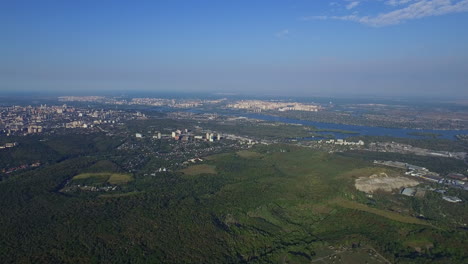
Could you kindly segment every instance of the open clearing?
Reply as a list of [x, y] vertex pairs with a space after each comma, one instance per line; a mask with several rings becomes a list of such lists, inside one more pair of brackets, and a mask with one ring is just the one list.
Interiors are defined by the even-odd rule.
[[179, 170], [185, 174], [185, 175], [194, 176], [202, 174], [217, 174], [215, 166], [206, 164], [199, 164], [201, 165], [197, 165], [191, 166], [181, 170]]
[[399, 213], [387, 211], [366, 206], [366, 205], [360, 203], [339, 198], [336, 198], [328, 203], [337, 205], [345, 208], [357, 210], [366, 212], [378, 215], [396, 221], [405, 223], [414, 224], [426, 225], [430, 226], [430, 224], [425, 222], [422, 220], [413, 217], [397, 214]]
[[132, 196], [140, 194], [141, 194], [145, 193], [143, 192], [134, 191], [134, 192], [123, 193], [111, 194], [105, 194], [99, 195], [99, 197], [104, 198], [114, 198], [125, 197]]
[[218, 160], [226, 157], [229, 157], [230, 153], [222, 153], [220, 154], [216, 154], [204, 157], [205, 160], [212, 161]]
[[244, 150], [242, 151], [238, 151], [236, 154], [241, 157], [244, 158], [259, 158], [263, 157], [263, 155], [257, 152], [250, 151]]
[[317, 255], [312, 258], [311, 263], [317, 263], [322, 264], [335, 263], [358, 264], [365, 263], [372, 264], [391, 263], [373, 249], [369, 248], [359, 248], [357, 249], [337, 250], [323, 249], [317, 253]]
[[133, 180], [133, 177], [129, 174], [111, 174], [108, 180], [108, 181], [110, 184], [114, 184], [118, 185], [121, 184], [125, 184]]
[[75, 181], [84, 181], [88, 182], [92, 184], [102, 184], [107, 183], [115, 185], [125, 184], [133, 180], [133, 179], [132, 175], [128, 174], [114, 173], [108, 173], [102, 172], [104, 173], [84, 173], [74, 176], [72, 180]]
[[355, 185], [356, 189], [368, 193], [372, 193], [378, 190], [388, 192], [392, 192], [393, 190], [397, 190], [403, 187], [412, 187], [418, 185], [419, 183], [418, 181], [405, 177], [400, 176], [394, 177], [390, 177], [385, 173], [378, 174], [374, 174], [368, 177], [361, 177], [355, 180]]

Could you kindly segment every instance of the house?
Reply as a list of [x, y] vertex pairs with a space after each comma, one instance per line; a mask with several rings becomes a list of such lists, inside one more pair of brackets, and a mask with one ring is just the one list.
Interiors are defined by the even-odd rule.
[[446, 201], [454, 203], [458, 203], [463, 201], [460, 198], [452, 196], [443, 196], [442, 198]]
[[407, 196], [411, 197], [415, 196], [417, 190], [413, 188], [404, 188], [401, 192], [401, 194]]
[[462, 174], [455, 173], [451, 173], [447, 175], [447, 177], [455, 180], [462, 181], [467, 181], [468, 179], [468, 177]]
[[426, 180], [434, 182], [441, 183], [443, 182], [443, 178], [433, 175], [427, 174], [423, 175], [420, 177]]

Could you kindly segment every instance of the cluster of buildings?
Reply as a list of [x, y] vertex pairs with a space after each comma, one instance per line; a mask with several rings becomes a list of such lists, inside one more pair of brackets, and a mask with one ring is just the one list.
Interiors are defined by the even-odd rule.
[[0, 149], [12, 148], [18, 145], [17, 142], [13, 142], [9, 143], [6, 143], [2, 145], [0, 145]]
[[43, 132], [43, 127], [38, 125], [30, 125], [28, 128], [28, 134], [41, 133]]
[[464, 189], [468, 191], [468, 183], [467, 185], [468, 178], [461, 174], [452, 173], [448, 174], [444, 177], [442, 177], [438, 174], [434, 172], [431, 172], [425, 168], [408, 164], [407, 167], [408, 171], [404, 174], [415, 177], [418, 177], [430, 182], [444, 184], [450, 186]]
[[200, 158], [193, 158], [191, 159], [190, 159], [186, 161], [183, 162], [182, 165], [186, 165], [184, 166], [191, 164], [193, 164], [199, 162], [203, 162], [204, 160]]
[[162, 173], [169, 172], [170, 170], [164, 167], [161, 167], [152, 173], [148, 174], [149, 173], [144, 174], [144, 176], [154, 176], [152, 177], [156, 176], [157, 173]]
[[364, 141], [360, 140], [356, 142], [349, 142], [345, 140], [341, 139], [333, 140], [335, 139], [332, 139], [328, 140], [319, 140], [318, 143], [334, 144], [336, 145], [353, 146], [363, 146], [365, 145]]
[[176, 108], [190, 108], [202, 106], [208, 104], [217, 104], [222, 102], [227, 99], [208, 100], [194, 99], [173, 99], [153, 98], [133, 98], [127, 103], [130, 105], [139, 105], [160, 106], [164, 106]]
[[63, 97], [58, 97], [58, 101], [61, 102], [71, 102], [92, 103], [109, 104], [120, 105], [126, 105], [127, 101], [126, 100], [122, 100], [117, 98], [100, 96], [61, 96]]
[[139, 105], [160, 106], [164, 106], [180, 108], [184, 108], [197, 107], [202, 105], [202, 100], [185, 100], [182, 102], [177, 101], [174, 99], [151, 98], [150, 98], [132, 98], [128, 103], [128, 104], [133, 105]]
[[114, 191], [118, 189], [118, 186], [114, 185], [102, 186], [98, 186], [78, 185], [70, 185], [72, 186], [67, 186], [60, 190], [62, 192], [74, 192], [78, 191], [93, 192], [105, 192]]
[[233, 109], [243, 109], [252, 110], [255, 112], [260, 112], [263, 110], [292, 111], [301, 111], [316, 112], [322, 109], [319, 105], [311, 104], [306, 104], [295, 102], [282, 102], [274, 101], [252, 100], [242, 100], [236, 102], [232, 104], [228, 104], [227, 107]]
[[441, 184], [451, 187], [466, 190], [468, 190], [468, 177], [462, 174], [454, 173], [450, 173], [443, 177], [436, 173], [430, 171], [426, 168], [401, 162], [393, 161], [379, 161], [375, 160], [374, 164], [392, 167], [398, 168], [406, 170], [405, 175], [419, 178], [429, 182]]
[[105, 124], [114, 124], [117, 122], [114, 120], [105, 120], [100, 119], [96, 120], [79, 120], [66, 123], [64, 125], [65, 128], [92, 128], [96, 125]]
[[[58, 98], [59, 101], [64, 102], [87, 102], [118, 105], [139, 105], [176, 108], [192, 108], [207, 105], [213, 105], [220, 104], [226, 101], [226, 98], [210, 100], [204, 99], [180, 99], [158, 98], [138, 98], [126, 99], [113, 97], [93, 96], [64, 96]], [[260, 112], [264, 110], [289, 111], [301, 111], [316, 112], [322, 109], [321, 105], [295, 102], [265, 101], [263, 100], [241, 100], [227, 105], [227, 108], [236, 109], [242, 109], [251, 110], [255, 112]]]
[[3, 168], [0, 172], [1, 173], [9, 174], [14, 172], [31, 168], [36, 168], [40, 166], [42, 164], [39, 162], [34, 162], [36, 163], [29, 164], [25, 164], [10, 168]]
[[265, 142], [260, 142], [256, 140], [244, 136], [240, 136], [232, 134], [226, 134], [223, 136], [227, 139], [240, 142], [242, 144], [246, 144], [250, 146], [261, 143], [265, 144]]
[[[39, 133], [43, 133], [43, 124], [47, 122], [51, 122], [59, 120], [59, 116], [66, 112], [66, 106], [53, 106], [42, 105], [38, 106], [22, 106], [0, 107], [0, 134], [13, 135], [18, 135]], [[68, 110], [72, 111], [75, 109], [70, 109]]]
[[[196, 135], [195, 133], [188, 129], [184, 129], [182, 130], [178, 129], [174, 131], [172, 131], [170, 135], [164, 135], [160, 133], [162, 132], [157, 132], [152, 136], [153, 138], [154, 139], [171, 138], [178, 141], [187, 141], [202, 140], [212, 142], [216, 141], [220, 141], [223, 137], [221, 133], [211, 132], [207, 132], [203, 135]], [[137, 138], [142, 138], [145, 136], [141, 133], [136, 133], [135, 136]]]
[[422, 156], [444, 157], [449, 158], [453, 158], [463, 160], [467, 157], [467, 152], [457, 152], [441, 151], [437, 151], [421, 148], [411, 146], [411, 145], [393, 142], [374, 142], [369, 144], [368, 151], [385, 152], [391, 152], [405, 154], [412, 154]]
[[135, 98], [127, 100], [128, 99], [115, 98], [99, 96], [65, 96], [57, 98], [62, 102], [88, 102], [108, 104], [123, 105], [138, 105], [155, 106], [162, 107], [185, 108], [189, 108], [202, 106], [208, 104], [217, 104], [222, 102], [226, 100], [225, 98], [221, 99], [212, 100], [190, 99], [178, 99], [156, 98]]
[[[408, 170], [405, 175], [416, 177], [434, 183], [442, 184], [447, 186], [461, 189], [468, 190], [468, 177], [464, 175], [455, 173], [451, 173], [445, 176], [447, 177], [442, 177], [438, 174], [434, 172], [431, 172], [427, 169], [423, 167], [413, 165], [401, 162], [391, 161], [374, 161], [375, 164], [399, 168]], [[426, 188], [403, 188], [400, 193], [400, 194], [411, 197], [423, 197], [426, 191]], [[445, 195], [446, 190], [438, 189], [429, 189], [443, 194], [442, 199], [449, 202], [454, 203], [459, 203], [463, 201], [458, 197]]]
[[58, 100], [61, 102], [103, 102], [108, 98], [101, 96], [61, 96], [63, 97], [58, 97]]
[[[427, 189], [423, 188], [413, 188], [409, 187], [411, 188], [403, 188], [400, 193], [401, 194], [405, 196], [411, 197], [415, 197], [415, 196], [420, 198], [424, 197], [425, 193], [426, 193]], [[430, 190], [435, 191], [442, 194], [442, 199], [449, 202], [454, 203], [459, 203], [463, 201], [459, 198], [455, 196], [451, 196], [445, 195], [446, 191], [445, 190], [441, 190], [429, 189]]]
[[222, 139], [222, 135], [219, 133], [206, 132], [205, 135], [196, 135], [191, 131], [187, 129], [182, 130], [178, 130], [174, 131], [171, 133], [171, 137], [175, 140], [189, 141], [196, 140], [203, 140], [211, 142], [218, 141]]
[[35, 106], [22, 106], [0, 107], [0, 133], [8, 136], [15, 135], [24, 135], [42, 133], [52, 129], [63, 128], [90, 128], [98, 124], [113, 124], [125, 120], [146, 118], [144, 114], [138, 112], [134, 113], [114, 110], [99, 110], [91, 108], [81, 108], [71, 107], [64, 104], [60, 106], [49, 106], [45, 105]]

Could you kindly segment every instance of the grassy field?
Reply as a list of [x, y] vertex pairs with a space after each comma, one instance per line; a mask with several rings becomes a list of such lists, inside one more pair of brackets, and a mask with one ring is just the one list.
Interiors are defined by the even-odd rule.
[[216, 154], [204, 157], [205, 160], [210, 161], [214, 161], [223, 157], [231, 156], [230, 155], [230, 153], [219, 153], [221, 154]]
[[108, 179], [107, 181], [111, 184], [116, 185], [125, 184], [133, 180], [133, 176], [129, 174], [124, 174], [112, 173]]
[[374, 264], [389, 263], [389, 261], [373, 250], [375, 249], [368, 248], [348, 249], [344, 250], [341, 248], [330, 250], [332, 249], [327, 248], [316, 253], [318, 254], [312, 258], [310, 263], [327, 264], [339, 263], [352, 264], [360, 264], [364, 263], [369, 264]]
[[180, 170], [180, 171], [186, 175], [190, 176], [194, 176], [202, 174], [217, 174], [216, 169], [216, 167], [212, 165], [202, 164], [198, 165], [196, 165], [190, 166], [184, 169]]
[[110, 194], [105, 194], [99, 195], [99, 197], [104, 198], [115, 198], [126, 197], [130, 196], [137, 195], [144, 193], [145, 192], [139, 192], [135, 191], [135, 192], [122, 193]]
[[237, 155], [243, 158], [259, 158], [263, 157], [263, 155], [257, 152], [244, 150], [243, 151], [239, 151], [238, 150]]
[[108, 183], [114, 185], [116, 185], [125, 184], [133, 180], [133, 176], [129, 174], [115, 173], [109, 173], [103, 172], [101, 173], [85, 173], [79, 174], [73, 177], [72, 181], [76, 183], [91, 184], [103, 184]]
[[366, 212], [377, 215], [396, 221], [404, 223], [424, 225], [430, 226], [430, 224], [424, 221], [417, 218], [412, 217], [399, 214], [399, 213], [373, 208], [357, 202], [343, 199], [335, 199], [328, 202], [333, 205], [337, 205], [342, 207]]

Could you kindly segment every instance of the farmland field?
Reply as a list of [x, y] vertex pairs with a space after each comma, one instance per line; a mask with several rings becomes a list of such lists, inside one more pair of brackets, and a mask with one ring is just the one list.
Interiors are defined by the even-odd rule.
[[216, 167], [212, 165], [203, 164], [197, 165], [190, 166], [180, 171], [187, 175], [192, 176], [194, 176], [202, 174], [216, 174]]
[[74, 176], [72, 179], [73, 182], [78, 183], [80, 182], [90, 184], [103, 184], [107, 183], [115, 185], [124, 184], [125, 184], [133, 180], [133, 178], [130, 174], [112, 173], [108, 173], [102, 172], [104, 173], [84, 173]]

